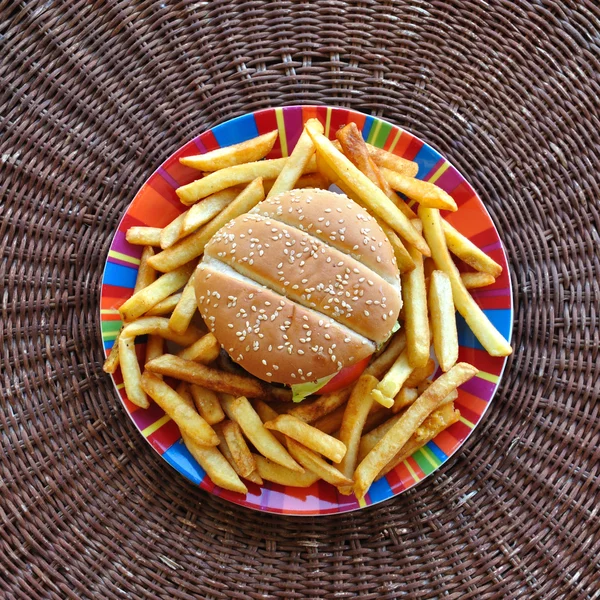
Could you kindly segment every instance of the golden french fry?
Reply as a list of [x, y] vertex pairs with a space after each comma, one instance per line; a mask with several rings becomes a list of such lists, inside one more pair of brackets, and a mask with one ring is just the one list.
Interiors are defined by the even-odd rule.
[[457, 363], [454, 367], [439, 377], [402, 415], [387, 433], [366, 456], [358, 466], [354, 475], [356, 498], [363, 498], [371, 484], [380, 471], [392, 459], [431, 412], [438, 408], [448, 394], [470, 379], [477, 373], [478, 369], [466, 363]]
[[[270, 406], [270, 405], [259, 399], [254, 399], [252, 404], [255, 410], [263, 423], [267, 421], [271, 420], [277, 417], [279, 413]], [[285, 447], [287, 438], [282, 434], [278, 432], [273, 431], [272, 433], [281, 444]]]
[[270, 421], [266, 422], [263, 426], [267, 429], [278, 431], [299, 442], [308, 448], [317, 452], [337, 463], [341, 461], [346, 452], [346, 446], [340, 441], [308, 424], [303, 421], [288, 414], [283, 414]]
[[126, 231], [126, 241], [134, 245], [152, 246], [156, 247], [160, 246], [160, 235], [162, 230], [160, 228], [132, 226]]
[[469, 265], [482, 273], [487, 273], [496, 278], [500, 276], [503, 268], [468, 239], [460, 233], [451, 225], [445, 220], [440, 218], [441, 224], [448, 249], [455, 255]]
[[385, 150], [376, 147], [369, 144], [367, 144], [368, 151], [372, 159], [378, 167], [383, 167], [409, 177], [415, 177], [418, 172], [418, 163], [403, 158]]
[[460, 274], [462, 281], [464, 285], [467, 290], [471, 289], [475, 289], [485, 287], [491, 285], [495, 282], [495, 277], [488, 273], [480, 272], [462, 272]]
[[411, 271], [401, 275], [404, 316], [404, 325], [409, 363], [414, 367], [421, 367], [425, 365], [430, 355], [430, 337], [428, 313], [427, 299], [422, 256], [415, 248], [408, 249], [416, 267]]
[[[280, 193], [291, 190], [293, 188], [308, 164], [309, 159], [314, 155], [315, 149], [312, 141], [306, 130], [304, 130], [284, 166], [268, 194], [267, 199]], [[309, 120], [317, 130], [323, 131], [323, 125], [316, 119]]]
[[398, 357], [392, 366], [372, 392], [373, 398], [382, 405], [387, 408], [391, 408], [394, 403], [394, 398], [400, 390], [413, 370], [409, 362], [407, 349], [405, 349]]
[[145, 246], [142, 252], [134, 289], [134, 294], [139, 291], [147, 287], [156, 280], [156, 270], [151, 267], [147, 262], [149, 258], [155, 254], [154, 249], [150, 246]]
[[178, 292], [179, 293], [172, 294], [160, 302], [155, 305], [149, 310], [145, 314], [145, 316], [160, 316], [168, 314], [172, 312], [177, 304], [181, 298], [182, 293]]
[[[305, 470], [292, 458], [284, 447], [263, 424], [260, 418], [246, 397], [243, 396], [236, 398], [227, 394], [222, 394], [221, 401], [223, 408], [229, 418], [239, 424], [248, 440], [254, 445], [257, 450], [267, 458], [293, 471], [301, 473]], [[259, 475], [263, 476], [259, 468]]]
[[[182, 203], [186, 205], [193, 204], [199, 200], [224, 189], [243, 184], [247, 184], [256, 179], [276, 179], [284, 168], [289, 158], [280, 158], [246, 163], [226, 168], [209, 174], [204, 177], [177, 189], [176, 192]], [[305, 174], [316, 171], [316, 162], [310, 159], [304, 170]]]
[[419, 214], [422, 221], [425, 235], [432, 247], [432, 256], [438, 268], [446, 273], [450, 279], [455, 306], [479, 341], [489, 354], [493, 356], [508, 356], [513, 352], [510, 345], [493, 325], [466, 289], [463, 283], [459, 272], [451, 258], [447, 247], [442, 224], [442, 220], [438, 210], [420, 207]]
[[312, 425], [325, 433], [332, 435], [340, 430], [346, 406], [342, 405], [336, 409], [313, 422]]
[[183, 433], [193, 441], [203, 446], [218, 446], [218, 438], [208, 423], [196, 412], [195, 408], [189, 406], [183, 398], [172, 388], [152, 373], [145, 371], [141, 380], [142, 388], [175, 422]]
[[151, 266], [162, 272], [173, 271], [202, 254], [205, 246], [215, 233], [228, 222], [234, 218], [249, 211], [257, 204], [264, 199], [264, 191], [261, 177], [252, 181], [227, 207], [214, 218], [196, 232], [181, 240], [165, 250], [157, 254], [149, 260]]
[[[222, 454], [231, 466], [238, 476], [241, 476], [239, 469], [227, 444], [227, 442], [223, 433], [222, 428], [223, 423], [215, 425], [214, 429], [219, 439], [219, 445], [218, 447]], [[253, 471], [244, 478], [259, 485], [263, 485], [263, 479], [259, 476], [258, 471]]]
[[105, 360], [103, 364], [103, 368], [104, 372], [111, 374], [115, 373], [119, 364], [119, 355], [118, 344], [121, 333], [123, 329], [123, 325], [116, 336], [108, 356]]
[[222, 426], [222, 430], [229, 449], [242, 477], [248, 477], [252, 472], [256, 470], [256, 463], [244, 438], [239, 424], [234, 421], [225, 421]]
[[374, 402], [368, 416], [363, 429], [363, 433], [365, 434], [369, 432], [378, 426], [386, 420], [390, 415], [390, 410], [386, 408], [377, 402]]
[[453, 404], [444, 404], [430, 415], [416, 431], [395, 456], [379, 473], [375, 479], [378, 480], [396, 467], [400, 463], [404, 461], [420, 448], [433, 439], [442, 431], [460, 419], [460, 412], [454, 409]]
[[143, 317], [126, 325], [121, 332], [121, 337], [132, 338], [142, 335], [157, 335], [161, 337], [172, 341], [182, 346], [186, 346], [195, 342], [202, 335], [202, 331], [191, 324], [186, 333], [180, 334], [173, 331], [169, 328], [169, 320], [163, 317]]
[[[142, 315], [148, 310], [161, 301], [184, 286], [192, 273], [194, 268], [193, 264], [179, 265], [179, 268], [161, 276], [148, 286], [135, 293], [121, 306], [119, 310], [122, 316], [125, 321], [132, 321]], [[162, 252], [148, 260], [148, 263], [162, 254]]]
[[199, 413], [209, 425], [213, 425], [224, 420], [225, 416], [219, 401], [217, 394], [213, 391], [194, 384], [190, 384], [189, 387], [195, 406]]
[[394, 404], [391, 408], [392, 413], [396, 414], [402, 410], [416, 401], [419, 395], [418, 389], [414, 387], [409, 387], [405, 385], [400, 391], [399, 391], [394, 400]]
[[381, 173], [391, 187], [417, 202], [422, 206], [452, 211], [456, 211], [457, 207], [456, 203], [452, 197], [441, 188], [430, 182], [409, 177], [388, 169], [382, 168]]
[[[371, 393], [379, 381], [374, 376], [363, 374], [354, 387], [347, 404], [339, 434], [340, 441], [346, 446], [347, 450], [339, 466], [341, 473], [351, 481], [357, 462], [358, 449], [362, 431], [374, 401]], [[352, 493], [351, 483], [349, 486], [337, 486], [341, 494], [348, 495]]]
[[145, 363], [156, 358], [164, 353], [164, 338], [159, 335], [155, 334], [149, 334], [146, 345]]
[[189, 210], [184, 213], [185, 217], [181, 231], [181, 237], [188, 235], [203, 225], [207, 223], [233, 202], [243, 189], [239, 187], [234, 187], [216, 193], [191, 206]]
[[405, 382], [404, 387], [412, 388], [416, 388], [422, 381], [430, 377], [434, 373], [435, 369], [435, 363], [433, 359], [429, 358], [425, 366], [421, 367], [415, 368]]
[[328, 139], [308, 123], [306, 128], [310, 135], [317, 150], [335, 173], [361, 200], [369, 210], [382, 219], [407, 241], [425, 255], [429, 256], [430, 252], [424, 239], [397, 206], [346, 157], [334, 147]]
[[180, 158], [180, 163], [187, 166], [204, 171], [215, 171], [241, 164], [258, 161], [265, 157], [272, 149], [279, 133], [275, 130], [267, 133], [237, 144], [213, 150], [204, 154]]
[[126, 391], [127, 397], [132, 403], [142, 408], [149, 408], [149, 400], [141, 386], [141, 371], [135, 349], [135, 339], [121, 336], [118, 341], [119, 355], [119, 359], [124, 386]]
[[253, 454], [254, 458], [257, 464], [258, 474], [264, 479], [288, 487], [309, 487], [319, 479], [319, 476], [307, 470], [300, 472], [287, 468], [259, 455]]
[[177, 333], [184, 333], [187, 329], [197, 309], [195, 290], [194, 284], [195, 278], [195, 271], [190, 277], [184, 288], [180, 301], [175, 308], [169, 320], [169, 328]]
[[382, 423], [361, 437], [358, 450], [357, 463], [360, 463], [365, 457], [376, 445], [394, 425], [400, 418], [403, 414], [396, 414], [389, 416], [388, 412], [388, 418]]
[[185, 360], [198, 361], [207, 364], [213, 362], [219, 356], [220, 346], [216, 338], [212, 333], [208, 333], [189, 346], [180, 351], [177, 356]]
[[455, 311], [450, 280], [446, 273], [437, 270], [431, 273], [429, 295], [429, 309], [431, 317], [431, 327], [434, 351], [441, 369], [446, 372], [458, 361], [458, 340]]
[[225, 372], [194, 361], [186, 360], [170, 354], [166, 354], [153, 360], [145, 365], [146, 369], [152, 373], [165, 375], [202, 386], [215, 391], [251, 397], [268, 397], [270, 390], [268, 385], [252, 377]]
[[352, 387], [347, 387], [330, 393], [322, 395], [315, 400], [309, 402], [305, 401], [297, 405], [290, 409], [289, 414], [307, 423], [311, 423], [333, 411], [347, 401], [351, 392]]
[[186, 211], [174, 219], [162, 229], [160, 236], [160, 245], [161, 249], [165, 249], [171, 246], [179, 239], [183, 237], [182, 230], [186, 215]]
[[417, 385], [417, 390], [420, 396], [422, 394], [428, 389], [432, 382], [430, 379], [425, 379]]
[[247, 494], [248, 490], [229, 463], [217, 448], [211, 446], [207, 447], [198, 443], [190, 436], [186, 433], [182, 433], [182, 438], [186, 447], [195, 459], [206, 472], [214, 484], [222, 488], [242, 494]]
[[384, 351], [371, 362], [364, 371], [365, 374], [369, 374], [380, 380], [390, 369], [406, 346], [406, 338], [404, 330], [398, 330], [393, 336]]
[[352, 480], [343, 475], [339, 470], [327, 462], [317, 454], [308, 448], [293, 439], [288, 438], [287, 445], [290, 453], [294, 459], [298, 462], [306, 469], [314, 473], [324, 480], [335, 486], [352, 486]]

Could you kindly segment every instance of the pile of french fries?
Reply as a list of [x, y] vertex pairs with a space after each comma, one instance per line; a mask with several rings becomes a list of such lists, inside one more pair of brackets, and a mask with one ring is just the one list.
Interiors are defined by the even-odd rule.
[[[288, 486], [306, 487], [323, 478], [341, 492], [363, 498], [372, 484], [461, 417], [454, 405], [458, 387], [476, 374], [478, 369], [459, 360], [455, 312], [460, 312], [485, 349], [494, 356], [509, 355], [512, 349], [483, 313], [467, 290], [493, 283], [503, 269], [443, 219], [439, 210], [457, 210], [453, 198], [436, 185], [416, 179], [417, 164], [365, 143], [354, 122], [338, 130], [336, 142], [325, 137], [321, 122], [309, 119], [290, 157], [270, 160], [264, 158], [271, 151], [278, 135], [275, 131], [240, 144], [181, 159], [182, 163], [203, 172], [199, 179], [176, 190], [179, 197], [190, 208], [163, 228], [131, 227], [125, 236], [130, 243], [144, 245], [133, 295], [119, 308], [123, 324], [103, 369], [113, 374], [120, 365], [128, 400], [144, 409], [154, 400], [179, 426], [184, 443], [215, 484], [235, 492], [247, 494], [246, 482], [262, 485], [265, 480]], [[299, 187], [329, 188], [333, 183], [376, 218], [392, 244], [401, 276], [403, 303], [400, 328], [373, 358], [360, 379], [346, 388], [292, 405], [289, 390], [266, 383], [237, 368], [222, 354], [217, 340], [198, 316], [194, 289], [194, 270], [209, 239], [229, 221], [249, 211], [265, 198]], [[145, 358], [140, 362], [135, 351], [135, 337], [148, 335]], [[475, 273], [460, 274], [450, 253], [475, 268]], [[443, 373], [432, 381], [436, 368], [431, 349]]]

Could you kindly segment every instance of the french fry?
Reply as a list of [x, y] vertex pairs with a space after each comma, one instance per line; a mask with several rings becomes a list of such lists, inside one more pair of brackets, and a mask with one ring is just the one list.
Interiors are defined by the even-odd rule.
[[180, 163], [187, 166], [204, 171], [214, 171], [245, 163], [258, 161], [265, 157], [272, 149], [279, 133], [275, 130], [270, 132], [240, 143], [210, 151], [204, 154], [184, 157], [180, 158]]
[[182, 293], [178, 292], [179, 293], [172, 294], [160, 302], [155, 305], [149, 310], [145, 314], [145, 316], [160, 316], [164, 315], [169, 314], [173, 311], [175, 307], [181, 298]]
[[466, 363], [458, 363], [449, 371], [441, 375], [402, 415], [387, 433], [365, 457], [356, 469], [354, 476], [354, 487], [357, 498], [363, 498], [371, 484], [380, 471], [397, 453], [421, 424], [443, 401], [449, 393], [470, 379], [477, 373], [478, 369]]
[[[363, 374], [354, 387], [347, 404], [339, 434], [339, 440], [348, 448], [339, 466], [340, 471], [347, 479], [351, 481], [357, 462], [358, 449], [362, 431], [374, 401], [371, 393], [379, 381], [374, 376]], [[351, 494], [353, 485], [349, 485], [338, 485], [338, 490], [345, 495]]]
[[[267, 199], [280, 193], [291, 190], [295, 185], [315, 151], [314, 145], [308, 133], [304, 130], [280, 173], [268, 194]], [[308, 121], [312, 123], [314, 128], [322, 133], [324, 131], [323, 126], [317, 119], [312, 119]]]
[[426, 364], [430, 354], [430, 336], [427, 301], [422, 255], [415, 248], [408, 249], [416, 267], [411, 271], [401, 275], [404, 316], [404, 325], [409, 363], [414, 367], [421, 367]]
[[240, 186], [223, 190], [207, 197], [200, 202], [193, 205], [186, 211], [184, 220], [181, 231], [181, 237], [188, 235], [203, 225], [207, 223], [233, 202], [238, 195], [244, 190]]
[[256, 471], [256, 463], [244, 438], [239, 424], [234, 421], [227, 421], [223, 423], [222, 430], [229, 449], [242, 477], [248, 477], [254, 471]]
[[346, 406], [342, 405], [335, 410], [313, 422], [312, 425], [325, 433], [332, 435], [339, 431], [341, 426]]
[[155, 334], [148, 335], [146, 346], [146, 351], [144, 363], [148, 362], [160, 356], [164, 353], [164, 338], [159, 335]]
[[485, 287], [491, 285], [495, 282], [495, 277], [488, 273], [480, 272], [461, 272], [460, 276], [464, 285], [467, 290], [471, 289], [475, 289]]
[[[255, 410], [263, 423], [267, 421], [271, 420], [277, 417], [279, 413], [270, 406], [270, 405], [259, 399], [255, 399], [252, 403]], [[272, 433], [280, 443], [284, 446], [286, 445], [286, 436], [278, 432], [273, 431]]]
[[[208, 174], [204, 177], [184, 186], [177, 188], [176, 192], [182, 203], [188, 206], [210, 195], [231, 187], [249, 183], [257, 179], [276, 179], [284, 168], [289, 158], [279, 158], [241, 164]], [[313, 159], [308, 161], [304, 173], [310, 173], [316, 171], [316, 163]]]
[[126, 241], [134, 245], [138, 245], [160, 247], [160, 235], [162, 230], [160, 228], [131, 226], [126, 233]]
[[254, 454], [254, 458], [257, 464], [258, 473], [263, 479], [288, 487], [300, 487], [304, 488], [309, 487], [319, 479], [319, 476], [309, 471], [299, 472], [280, 465], [260, 455]]
[[393, 336], [383, 353], [376, 357], [367, 367], [364, 372], [373, 376], [380, 379], [387, 373], [406, 346], [406, 338], [404, 330], [398, 330]]
[[416, 401], [419, 395], [418, 389], [414, 387], [409, 387], [405, 385], [398, 393], [395, 397], [393, 406], [391, 408], [392, 413], [396, 414], [402, 410]]
[[123, 327], [123, 325], [116, 336], [108, 356], [105, 360], [103, 364], [103, 369], [105, 373], [114, 374], [119, 366], [119, 355], [118, 344], [119, 340]]
[[160, 245], [161, 249], [166, 249], [172, 245], [183, 236], [182, 230], [187, 211], [178, 216], [162, 229], [160, 236]]
[[335, 486], [344, 486], [344, 489], [352, 485], [352, 480], [343, 475], [339, 470], [324, 460], [317, 454], [308, 448], [293, 439], [289, 438], [287, 443], [289, 451], [293, 458], [303, 466], [307, 470], [316, 474], [322, 479]]
[[425, 379], [417, 385], [417, 390], [420, 396], [422, 394], [428, 389], [432, 382], [430, 379]]
[[[321, 189], [329, 189], [329, 182], [325, 176], [319, 172], [314, 173], [309, 173], [301, 176], [296, 183], [294, 187], [296, 189], [308, 188]], [[276, 180], [264, 180], [263, 185], [266, 193], [268, 194]]]
[[378, 167], [383, 167], [394, 171], [408, 177], [415, 177], [418, 172], [418, 163], [403, 158], [385, 150], [376, 147], [369, 144], [367, 144], [368, 151], [372, 159]]
[[194, 361], [186, 360], [170, 354], [165, 354], [145, 364], [146, 369], [152, 373], [164, 375], [199, 385], [218, 392], [230, 393], [234, 395], [244, 395], [250, 397], [268, 397], [270, 391], [268, 386], [257, 379], [247, 376], [224, 372]]
[[384, 376], [372, 392], [373, 398], [382, 405], [387, 408], [391, 408], [394, 403], [394, 398], [397, 394], [413, 370], [409, 362], [407, 349], [405, 349], [398, 357], [388, 372]]
[[378, 426], [386, 420], [390, 415], [390, 411], [383, 406], [377, 402], [374, 402], [368, 416], [363, 429], [363, 433], [367, 433]]
[[[163, 300], [173, 293], [179, 290], [187, 281], [192, 273], [194, 268], [194, 264], [179, 265], [179, 268], [161, 276], [148, 286], [135, 293], [121, 306], [119, 310], [122, 316], [125, 321], [132, 321], [139, 317], [159, 302]], [[148, 265], [155, 258], [163, 254], [160, 253], [148, 259]]]
[[[231, 466], [238, 476], [241, 476], [239, 469], [228, 446], [223, 433], [222, 428], [223, 423], [215, 425], [214, 429], [219, 439], [219, 444], [218, 448], [227, 461]], [[253, 471], [244, 478], [258, 485], [263, 485], [263, 479], [259, 476], [258, 471]]]
[[450, 279], [455, 306], [479, 341], [489, 354], [493, 356], [508, 356], [513, 352], [510, 345], [492, 324], [484, 313], [466, 289], [463, 283], [458, 270], [450, 256], [446, 243], [440, 213], [435, 209], [419, 207], [419, 215], [422, 221], [425, 235], [432, 247], [432, 256], [438, 268], [446, 273]]
[[163, 317], [143, 317], [135, 321], [126, 325], [121, 332], [121, 337], [129, 337], [133, 338], [142, 335], [157, 335], [161, 337], [172, 341], [180, 345], [185, 346], [189, 345], [195, 342], [202, 334], [201, 330], [192, 325], [188, 329], [185, 333], [181, 334], [172, 331], [169, 327], [169, 320]]
[[225, 489], [246, 495], [249, 491], [229, 463], [217, 448], [204, 446], [199, 444], [187, 434], [182, 432], [182, 437], [185, 445], [195, 459], [207, 473], [213, 483]]
[[394, 425], [399, 420], [402, 415], [400, 414], [390, 415], [383, 423], [362, 436], [360, 440], [357, 457], [357, 462], [360, 463], [365, 457], [376, 445]]
[[333, 145], [326, 137], [308, 123], [306, 128], [314, 143], [318, 153], [322, 155], [329, 166], [346, 185], [358, 196], [368, 209], [387, 223], [400, 235], [423, 254], [429, 256], [430, 252], [426, 242], [396, 205], [347, 158], [333, 146]]
[[249, 211], [257, 204], [264, 199], [264, 191], [261, 177], [252, 181], [223, 211], [196, 232], [181, 240], [165, 250], [157, 254], [149, 260], [151, 266], [162, 272], [173, 271], [202, 254], [205, 246], [215, 233], [228, 222], [234, 218]]
[[195, 384], [189, 384], [190, 391], [196, 408], [201, 416], [202, 416], [209, 425], [213, 425], [222, 421], [225, 419], [225, 415], [220, 404], [217, 394], [211, 390], [202, 387]]
[[315, 400], [309, 402], [305, 401], [293, 407], [289, 412], [289, 414], [307, 423], [311, 423], [333, 411], [347, 401], [351, 392], [352, 387], [346, 387], [331, 393], [322, 395]]
[[399, 464], [408, 458], [420, 448], [433, 439], [442, 431], [460, 419], [460, 412], [454, 409], [453, 404], [444, 404], [430, 415], [416, 431], [399, 451], [393, 459], [379, 472], [375, 480], [378, 480], [392, 470]]
[[177, 333], [184, 333], [188, 328], [197, 309], [195, 290], [194, 286], [195, 276], [195, 271], [190, 277], [183, 290], [181, 298], [174, 310], [169, 320], [169, 328]]
[[211, 332], [196, 340], [192, 345], [185, 348], [179, 352], [177, 356], [185, 360], [201, 362], [205, 364], [208, 364], [216, 360], [220, 352], [220, 346], [216, 338]]
[[443, 219], [440, 219], [447, 247], [453, 254], [478, 271], [489, 274], [496, 278], [500, 276], [502, 272], [502, 267], [480, 249], [467, 238], [461, 234], [451, 225]]
[[140, 259], [140, 263], [137, 274], [136, 281], [134, 288], [134, 294], [139, 291], [147, 287], [156, 280], [156, 270], [147, 264], [148, 259], [155, 254], [154, 249], [150, 246], [145, 246]]
[[446, 372], [458, 361], [458, 338], [454, 305], [450, 280], [446, 273], [437, 270], [431, 273], [429, 295], [429, 308], [431, 319], [431, 327], [434, 351], [441, 369]]
[[404, 194], [408, 197], [417, 202], [422, 206], [452, 211], [456, 211], [457, 207], [456, 203], [452, 197], [440, 187], [430, 182], [409, 177], [382, 167], [381, 172], [383, 176], [392, 188]]
[[145, 371], [141, 379], [142, 388], [173, 420], [184, 434], [194, 442], [203, 446], [218, 446], [218, 438], [208, 423], [196, 412], [195, 408], [189, 406], [176, 391], [152, 373]]
[[118, 341], [119, 355], [119, 359], [124, 386], [126, 391], [127, 397], [132, 403], [142, 408], [148, 408], [150, 404], [148, 399], [144, 391], [141, 386], [141, 371], [135, 349], [135, 339], [121, 336]]
[[[260, 418], [246, 397], [242, 396], [237, 398], [227, 394], [222, 394], [221, 401], [223, 408], [228, 417], [239, 424], [248, 440], [254, 445], [257, 450], [267, 458], [293, 471], [301, 473], [305, 470], [293, 459], [285, 448], [263, 424]], [[259, 468], [259, 474], [263, 477]]]
[[343, 443], [329, 435], [324, 433], [308, 424], [288, 414], [283, 414], [270, 421], [266, 422], [264, 426], [266, 429], [278, 431], [299, 442], [308, 448], [317, 452], [337, 463], [341, 461], [346, 452], [346, 447]]
[[415, 368], [405, 382], [404, 387], [412, 388], [416, 388], [422, 381], [430, 377], [434, 373], [435, 369], [435, 363], [433, 359], [429, 358], [425, 366], [421, 367]]

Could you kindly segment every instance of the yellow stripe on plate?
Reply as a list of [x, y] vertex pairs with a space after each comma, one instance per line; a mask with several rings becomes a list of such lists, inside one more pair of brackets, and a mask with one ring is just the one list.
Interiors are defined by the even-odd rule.
[[282, 157], [286, 157], [289, 156], [286, 133], [284, 116], [282, 108], [276, 108], [275, 110], [277, 126], [278, 126], [280, 144], [281, 148]]
[[108, 253], [110, 257], [115, 258], [134, 265], [139, 265], [140, 263], [140, 259], [135, 258], [119, 252], [112, 250]]
[[331, 119], [331, 107], [327, 107], [326, 118], [326, 122], [325, 124], [324, 135], [329, 138]]
[[499, 381], [499, 377], [496, 375], [486, 372], [482, 371], [478, 371], [477, 377], [483, 379], [492, 383], [496, 383]]
[[461, 416], [459, 420], [466, 425], [471, 429], [473, 429], [475, 425], [468, 420]]
[[377, 122], [374, 127], [372, 127], [369, 133], [368, 139], [367, 142], [373, 145], [374, 140], [376, 140], [378, 136], [380, 129], [382, 125], [382, 121], [377, 121]]
[[125, 389], [123, 388], [125, 387], [124, 383], [120, 383], [122, 384], [117, 384], [116, 386], [117, 390]]
[[406, 467], [410, 474], [413, 478], [415, 482], [421, 481], [419, 477], [408, 462], [408, 460], [406, 460], [402, 462]]
[[446, 161], [439, 168], [428, 181], [431, 183], [433, 183], [441, 177], [445, 171], [449, 168], [450, 164]]
[[165, 414], [164, 416], [147, 427], [142, 431], [142, 436], [147, 437], [156, 431], [165, 424], [171, 420], [169, 416]]
[[398, 142], [399, 141], [402, 134], [403, 133], [399, 130], [398, 130], [394, 139], [392, 143], [388, 149], [388, 152], [392, 153]]
[[422, 446], [421, 449], [420, 449], [423, 455], [431, 465], [433, 468], [437, 468], [439, 465], [439, 461], [435, 461], [435, 457], [433, 454], [426, 446]]
[[365, 499], [364, 497], [359, 499], [358, 500], [359, 506], [362, 508], [366, 506], [367, 506], [367, 504]]
[[101, 314], [120, 314], [119, 310], [115, 308], [111, 309], [101, 309]]

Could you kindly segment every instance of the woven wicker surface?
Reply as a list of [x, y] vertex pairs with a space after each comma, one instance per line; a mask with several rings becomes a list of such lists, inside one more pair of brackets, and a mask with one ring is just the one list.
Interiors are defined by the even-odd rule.
[[[599, 443], [599, 173], [600, 13], [593, 0], [480, 3], [466, 0], [391, 2], [196, 2], [113, 1], [105, 3], [0, 0], [0, 139], [2, 334], [0, 433], [0, 597], [14, 598], [501, 598], [600, 598]], [[462, 171], [488, 205], [509, 254], [516, 307], [513, 356], [496, 399], [478, 429], [452, 461], [413, 490], [382, 505], [339, 517], [287, 518], [244, 511], [196, 489], [158, 457], [136, 431], [103, 372], [98, 310], [100, 277], [112, 234], [125, 208], [146, 177], [180, 144], [226, 118], [268, 106], [305, 103], [341, 105], [384, 117], [432, 143]]]

